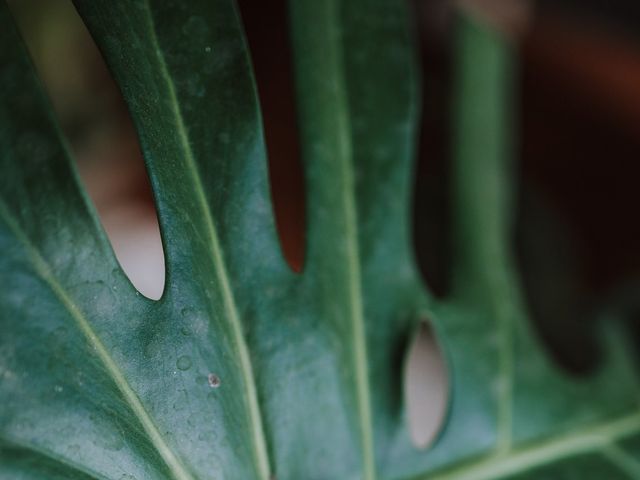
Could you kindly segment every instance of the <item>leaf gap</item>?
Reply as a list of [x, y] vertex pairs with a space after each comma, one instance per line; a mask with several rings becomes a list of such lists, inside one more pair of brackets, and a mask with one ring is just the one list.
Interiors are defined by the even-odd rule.
[[283, 253], [290, 267], [297, 272], [302, 271], [304, 262], [305, 202], [304, 186], [294, 93], [292, 54], [290, 43], [286, 0], [275, 0], [268, 2], [256, 0], [239, 0], [238, 4], [242, 18], [252, 60], [254, 74], [258, 89], [268, 156], [271, 193], [278, 232]]
[[445, 359], [434, 332], [429, 323], [423, 321], [419, 325], [413, 336], [406, 354], [403, 376], [405, 405], [407, 422], [412, 444], [419, 449], [427, 449], [434, 443], [444, 424], [448, 409], [450, 393], [447, 367]]
[[451, 209], [450, 193], [451, 137], [450, 125], [451, 71], [451, 32], [450, 7], [444, 2], [425, 2], [413, 0], [412, 4], [420, 50], [422, 81], [421, 113], [413, 203], [413, 240], [417, 263], [425, 283], [436, 296], [442, 298], [449, 293], [451, 280], [452, 254], [450, 219]]
[[537, 330], [558, 363], [572, 374], [588, 374], [599, 362], [598, 341], [594, 334], [594, 324], [602, 319], [601, 312], [609, 312], [622, 321], [638, 322], [637, 309], [640, 280], [640, 225], [632, 219], [636, 217], [639, 139], [637, 89], [629, 87], [628, 79], [640, 75], [636, 48], [621, 33], [585, 20], [559, 16], [554, 9], [541, 9], [531, 30], [524, 39], [522, 50], [520, 173], [521, 194], [519, 199], [517, 249], [527, 299]]
[[120, 266], [135, 288], [146, 297], [157, 301], [162, 295], [165, 279], [164, 256], [155, 206], [136, 133], [123, 99], [98, 49], [70, 0], [8, 0], [37, 71], [49, 96], [63, 132], [69, 142], [84, 187], [94, 205]]

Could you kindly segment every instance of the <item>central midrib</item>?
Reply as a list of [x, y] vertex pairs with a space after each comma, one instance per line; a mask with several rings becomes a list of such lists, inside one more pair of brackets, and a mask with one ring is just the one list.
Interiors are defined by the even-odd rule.
[[189, 143], [187, 131], [179, 105], [173, 80], [170, 75], [159, 45], [150, 8], [146, 0], [146, 17], [163, 79], [165, 80], [174, 116], [181, 149], [187, 162], [188, 172], [192, 178], [197, 201], [202, 211], [206, 226], [206, 231], [210, 241], [213, 265], [221, 290], [224, 307], [231, 327], [233, 339], [238, 353], [246, 391], [246, 400], [248, 412], [253, 433], [253, 447], [259, 473], [262, 479], [266, 480], [270, 479], [270, 467], [261, 413], [259, 405], [252, 365], [246, 343], [240, 318], [235, 302], [216, 229], [193, 154]]
[[327, 2], [330, 33], [327, 52], [333, 63], [333, 71], [336, 88], [336, 105], [335, 116], [338, 141], [338, 157], [343, 180], [342, 197], [347, 255], [347, 283], [349, 291], [349, 315], [352, 325], [352, 355], [355, 372], [356, 392], [359, 418], [360, 436], [362, 444], [362, 455], [363, 479], [368, 480], [376, 480], [374, 449], [367, 348], [361, 284], [360, 258], [358, 238], [357, 210], [355, 196], [355, 178], [353, 168], [353, 153], [348, 106], [348, 97], [342, 67], [344, 60], [340, 33], [336, 30], [340, 21], [339, 11], [335, 0]]

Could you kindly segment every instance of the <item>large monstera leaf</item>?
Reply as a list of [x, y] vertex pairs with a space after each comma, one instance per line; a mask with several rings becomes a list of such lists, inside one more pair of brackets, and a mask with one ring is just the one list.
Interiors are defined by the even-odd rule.
[[[498, 36], [471, 20], [461, 21], [458, 46], [457, 125], [454, 192], [455, 288], [447, 301], [436, 301], [418, 280], [410, 247], [409, 210], [417, 112], [414, 57], [406, 10], [398, 0], [291, 0], [290, 11], [307, 200], [306, 260], [302, 274], [290, 271], [280, 251], [270, 202], [262, 128], [248, 54], [237, 13], [232, 0], [76, 0], [76, 5], [100, 47], [122, 91], [136, 125], [155, 196], [167, 265], [166, 289], [157, 303], [138, 294], [121, 270], [77, 178], [64, 143], [4, 5], [0, 9], [0, 479], [5, 480], [390, 479], [597, 479], [640, 478], [640, 423], [636, 378], [622, 342], [610, 329], [601, 334], [606, 355], [599, 369], [586, 380], [569, 378], [548, 359], [528, 324], [509, 250], [511, 208], [508, 112], [511, 54]], [[449, 414], [439, 438], [427, 452], [411, 445], [402, 395], [402, 352], [420, 321], [432, 321], [448, 359], [451, 388]]]

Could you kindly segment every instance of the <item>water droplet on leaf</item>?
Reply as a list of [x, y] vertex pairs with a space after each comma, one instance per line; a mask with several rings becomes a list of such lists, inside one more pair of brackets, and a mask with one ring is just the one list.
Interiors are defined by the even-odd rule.
[[184, 356], [180, 356], [177, 360], [176, 365], [178, 369], [184, 371], [188, 370], [192, 366], [192, 362], [191, 357], [187, 355], [182, 355]]

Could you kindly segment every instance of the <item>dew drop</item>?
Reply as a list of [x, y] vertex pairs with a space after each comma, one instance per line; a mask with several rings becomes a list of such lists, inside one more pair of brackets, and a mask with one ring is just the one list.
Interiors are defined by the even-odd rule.
[[185, 336], [189, 336], [191, 335], [191, 331], [189, 327], [187, 326], [183, 326], [180, 330], [181, 334]]
[[214, 373], [210, 373], [207, 378], [208, 382], [208, 385], [212, 388], [217, 388], [220, 386], [221, 382], [220, 378], [216, 375]]
[[205, 52], [209, 53], [210, 51], [211, 53], [211, 48], [210, 46], [206, 46], [205, 48]]
[[54, 391], [57, 393], [61, 393], [63, 391], [63, 387], [59, 385], [55, 385], [54, 387]]
[[187, 355], [182, 355], [184, 356], [180, 356], [177, 360], [176, 365], [179, 370], [185, 371], [191, 368], [192, 364], [192, 362], [191, 357]]
[[181, 389], [177, 391], [177, 398], [173, 405], [173, 409], [176, 411], [181, 411], [185, 410], [188, 404], [188, 395], [186, 390], [185, 389]]

